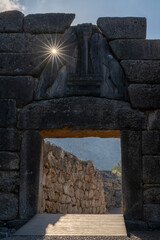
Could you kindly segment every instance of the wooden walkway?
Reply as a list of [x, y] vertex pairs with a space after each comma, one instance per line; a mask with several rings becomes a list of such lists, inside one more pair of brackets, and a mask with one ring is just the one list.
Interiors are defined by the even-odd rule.
[[15, 234], [15, 236], [37, 236], [35, 235], [44, 236], [127, 236], [124, 220], [122, 214], [37, 214], [27, 223], [18, 230]]

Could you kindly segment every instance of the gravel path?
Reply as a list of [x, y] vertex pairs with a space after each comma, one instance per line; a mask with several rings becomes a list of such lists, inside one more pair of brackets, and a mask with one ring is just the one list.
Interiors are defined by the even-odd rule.
[[94, 237], [74, 237], [75, 236], [70, 237], [64, 236], [54, 237], [50, 236], [50, 237], [39, 236], [35, 237], [37, 236], [31, 237], [33, 236], [17, 237], [13, 237], [2, 239], [5, 240], [160, 240], [160, 231], [148, 231], [142, 232], [144, 231], [138, 231], [140, 232], [135, 232], [129, 233], [129, 237]]

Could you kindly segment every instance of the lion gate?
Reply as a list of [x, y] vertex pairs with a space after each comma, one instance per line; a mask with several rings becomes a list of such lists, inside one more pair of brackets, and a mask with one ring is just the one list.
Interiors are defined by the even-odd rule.
[[134, 222], [140, 222], [146, 226], [156, 224], [160, 221], [160, 86], [160, 40], [145, 40], [146, 34], [146, 18], [98, 18], [97, 25], [83, 24], [69, 27], [74, 19], [74, 14], [37, 14], [25, 16], [18, 11], [0, 12], [0, 124], [0, 220], [11, 226], [19, 226], [39, 211], [41, 185], [42, 157], [42, 138], [47, 137], [85, 137], [89, 136], [112, 137], [121, 137], [123, 180], [123, 213], [126, 220]]

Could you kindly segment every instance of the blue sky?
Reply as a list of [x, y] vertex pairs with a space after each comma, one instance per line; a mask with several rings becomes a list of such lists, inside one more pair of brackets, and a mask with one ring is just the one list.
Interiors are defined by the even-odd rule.
[[76, 17], [73, 24], [83, 23], [86, 22], [90, 22], [95, 24], [98, 17], [104, 17], [108, 16], [113, 17], [118, 16], [123, 17], [128, 16], [132, 16], [147, 17], [147, 38], [152, 39], [160, 39], [160, 0], [20, 0], [20, 3], [26, 7], [24, 11], [25, 15], [32, 13], [62, 12], [69, 13], [75, 13]]

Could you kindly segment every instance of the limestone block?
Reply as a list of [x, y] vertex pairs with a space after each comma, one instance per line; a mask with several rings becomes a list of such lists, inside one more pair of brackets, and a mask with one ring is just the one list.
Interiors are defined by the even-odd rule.
[[104, 35], [105, 35], [108, 40], [113, 39], [121, 39], [119, 38], [128, 39], [133, 38], [142, 39], [146, 38], [146, 18], [128, 17], [102, 17], [97, 20], [97, 24], [100, 29]]
[[50, 13], [46, 14], [31, 14], [27, 15], [24, 19], [24, 32], [29, 32], [38, 34], [39, 33], [62, 33], [70, 26], [75, 17], [75, 14], [71, 14], [55, 13]]
[[[6, 127], [10, 125], [12, 125], [16, 123], [16, 102], [13, 100], [2, 100], [0, 99], [0, 127]], [[4, 91], [2, 86], [0, 85], [1, 86], [1, 90], [0, 91]], [[1, 97], [1, 92], [0, 95]]]
[[29, 54], [21, 53], [0, 53], [0, 75], [14, 76], [23, 75], [29, 75], [38, 76], [41, 72], [46, 63], [46, 61], [44, 61], [44, 56], [41, 54], [33, 54], [27, 53]]
[[[11, 99], [15, 99], [18, 107], [26, 104], [32, 101], [33, 97], [34, 90], [35, 84], [35, 80], [34, 78], [30, 76], [17, 77], [12, 77], [2, 76], [4, 77], [0, 77], [0, 87], [1, 85], [0, 92], [0, 98]], [[22, 90], [23, 88], [23, 92]]]
[[142, 134], [142, 153], [145, 155], [159, 155], [160, 153], [160, 131], [143, 131]]
[[118, 59], [133, 60], [159, 60], [160, 52], [160, 40], [152, 40], [134, 39], [122, 39], [118, 40], [114, 40], [109, 43], [111, 47], [112, 50]]
[[48, 49], [55, 41], [58, 42], [59, 42], [62, 35], [60, 34], [41, 34], [35, 35], [28, 33], [5, 33], [1, 34], [0, 32], [0, 41], [1, 43], [0, 48], [0, 52], [13, 53], [38, 53], [45, 54], [45, 46], [47, 51], [47, 47], [48, 45]]
[[0, 192], [17, 192], [18, 190], [19, 182], [20, 184], [19, 177], [19, 172], [15, 171], [0, 171]]
[[[141, 112], [132, 109], [128, 103], [119, 101], [104, 99], [95, 98], [89, 97], [71, 97], [69, 98], [57, 99], [46, 101], [31, 104], [23, 108], [20, 112], [18, 122], [18, 128], [33, 129], [43, 129], [60, 128], [68, 126], [72, 126], [72, 129], [76, 128], [77, 129], [102, 129], [106, 130], [117, 129], [143, 129], [146, 127], [146, 116]], [[94, 111], [92, 110], [94, 105]], [[69, 112], [68, 109], [72, 109]]]
[[17, 153], [5, 152], [0, 152], [0, 170], [18, 170], [19, 168], [19, 157]]
[[84, 191], [80, 189], [78, 189], [75, 191], [75, 195], [76, 199], [82, 200], [84, 197]]
[[156, 204], [160, 203], [160, 188], [154, 187], [144, 190], [143, 195], [144, 203], [149, 204]]
[[[126, 219], [141, 219], [142, 217], [142, 163], [142, 135], [141, 131], [122, 131], [121, 136], [121, 140], [122, 162], [122, 185], [123, 183], [122, 189], [126, 189], [123, 193], [123, 204], [124, 214]], [[127, 160], [130, 159], [130, 161]]]
[[0, 220], [11, 220], [16, 218], [18, 214], [18, 199], [16, 195], [11, 193], [10, 194], [6, 193], [0, 193]]
[[121, 64], [124, 70], [125, 74], [127, 78], [130, 82], [141, 83], [160, 83], [160, 62], [159, 60], [155, 61], [149, 60], [123, 60], [122, 59]]
[[20, 149], [21, 139], [20, 133], [15, 129], [11, 128], [0, 128], [0, 150], [5, 151], [18, 151]]
[[16, 10], [12, 11], [10, 11], [2, 12], [0, 14], [0, 32], [22, 32], [23, 30], [23, 20], [24, 16], [23, 13], [20, 12]]
[[155, 109], [160, 108], [160, 85], [142, 84], [131, 84], [128, 89], [130, 99], [132, 107], [134, 108], [141, 109]]
[[20, 204], [19, 215], [20, 219], [28, 219], [35, 215], [37, 212], [38, 206], [39, 180], [39, 176], [41, 175], [40, 170], [44, 168], [40, 165], [42, 164], [40, 160], [41, 154], [41, 148], [42, 140], [41, 135], [39, 132], [35, 131], [25, 131], [23, 134], [22, 144], [21, 148], [21, 152], [20, 173], [20, 182], [21, 180], [20, 189]]
[[158, 222], [159, 222], [160, 216], [160, 204], [145, 204], [143, 208], [143, 212], [144, 220], [151, 222], [153, 221]]
[[149, 124], [149, 129], [154, 130], [160, 130], [160, 110], [156, 110], [152, 112], [149, 114], [149, 122], [148, 120]]
[[155, 183], [160, 183], [160, 156], [143, 156], [143, 182], [146, 183], [153, 183], [157, 184]]

